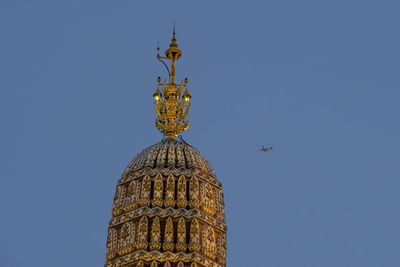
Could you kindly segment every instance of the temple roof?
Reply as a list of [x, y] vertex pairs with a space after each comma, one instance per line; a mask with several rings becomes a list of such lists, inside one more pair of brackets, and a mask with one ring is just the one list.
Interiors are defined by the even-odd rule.
[[209, 163], [200, 153], [197, 149], [190, 145], [181, 141], [167, 138], [145, 149], [132, 160], [125, 171], [125, 173], [129, 173], [137, 171], [144, 168], [156, 168], [179, 169], [197, 169], [209, 175], [215, 179], [215, 172]]

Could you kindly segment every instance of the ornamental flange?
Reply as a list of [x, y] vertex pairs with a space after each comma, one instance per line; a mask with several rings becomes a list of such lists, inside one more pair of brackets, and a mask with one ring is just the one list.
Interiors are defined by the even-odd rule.
[[223, 266], [214, 261], [207, 258], [200, 254], [194, 252], [190, 253], [185, 253], [181, 252], [177, 253], [169, 252], [170, 251], [164, 252], [154, 251], [148, 252], [144, 250], [139, 250], [123, 256], [116, 258], [108, 263], [107, 267], [119, 267], [126, 266], [136, 261], [143, 260], [147, 262], [158, 261], [163, 262], [167, 261], [172, 262], [183, 262], [187, 263], [194, 262], [201, 264], [205, 266], [219, 267], [223, 267]]

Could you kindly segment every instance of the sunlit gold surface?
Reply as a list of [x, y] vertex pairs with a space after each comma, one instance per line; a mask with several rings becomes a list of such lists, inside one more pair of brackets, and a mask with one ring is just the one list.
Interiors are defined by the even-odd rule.
[[182, 53], [178, 46], [174, 29], [173, 35], [170, 46], [165, 52], [165, 56], [157, 55], [157, 58], [163, 62], [162, 60], [170, 60], [169, 77], [168, 83], [165, 79], [162, 84], [160, 77], [158, 80], [157, 88], [153, 96], [157, 118], [154, 125], [166, 136], [170, 138], [178, 136], [180, 132], [185, 130], [188, 128], [189, 124], [186, 118], [190, 110], [191, 96], [187, 86], [188, 82], [187, 78], [178, 84], [175, 84], [175, 65], [177, 60], [181, 57]]

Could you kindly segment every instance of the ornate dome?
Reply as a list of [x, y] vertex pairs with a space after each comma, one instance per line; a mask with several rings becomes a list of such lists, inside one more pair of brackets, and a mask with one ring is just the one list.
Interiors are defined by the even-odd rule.
[[189, 145], [173, 139], [166, 139], [145, 149], [135, 157], [127, 167], [118, 183], [114, 200], [113, 211], [113, 217], [110, 222], [107, 246], [107, 267], [122, 266], [142, 267], [147, 266], [154, 267], [158, 266], [167, 267], [193, 267], [226, 266], [226, 230], [222, 189], [211, 166], [197, 150]]
[[178, 170], [186, 172], [196, 170], [201, 172], [210, 178], [215, 180], [216, 176], [214, 171], [208, 162], [200, 153], [196, 148], [177, 140], [173, 139], [164, 139], [164, 140], [145, 149], [132, 160], [125, 171], [125, 173], [135, 172], [147, 168], [158, 169], [168, 173], [168, 170]]

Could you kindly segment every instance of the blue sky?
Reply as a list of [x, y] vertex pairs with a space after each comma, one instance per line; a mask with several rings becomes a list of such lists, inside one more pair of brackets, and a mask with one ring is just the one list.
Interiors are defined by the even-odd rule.
[[[106, 235], [115, 186], [123, 170], [136, 153], [161, 139], [161, 134], [153, 127], [154, 117], [152, 98], [158, 75], [165, 76], [165, 69], [155, 60], [157, 41], [164, 50], [170, 42], [172, 22], [176, 20], [177, 36], [183, 55], [177, 67], [178, 80], [188, 76], [192, 99], [190, 130], [184, 133], [184, 138], [201, 151], [214, 167], [224, 187], [228, 229], [228, 267], [262, 266], [281, 267], [400, 267], [399, 239], [400, 137], [400, 49], [400, 3], [396, 1], [225, 1], [144, 1], [134, 0], [94, 1], [35, 1], [1, 0], [0, 5], [0, 212], [0, 267], [99, 266], [104, 265]], [[273, 153], [262, 153], [257, 150], [261, 145], [274, 145]]]

